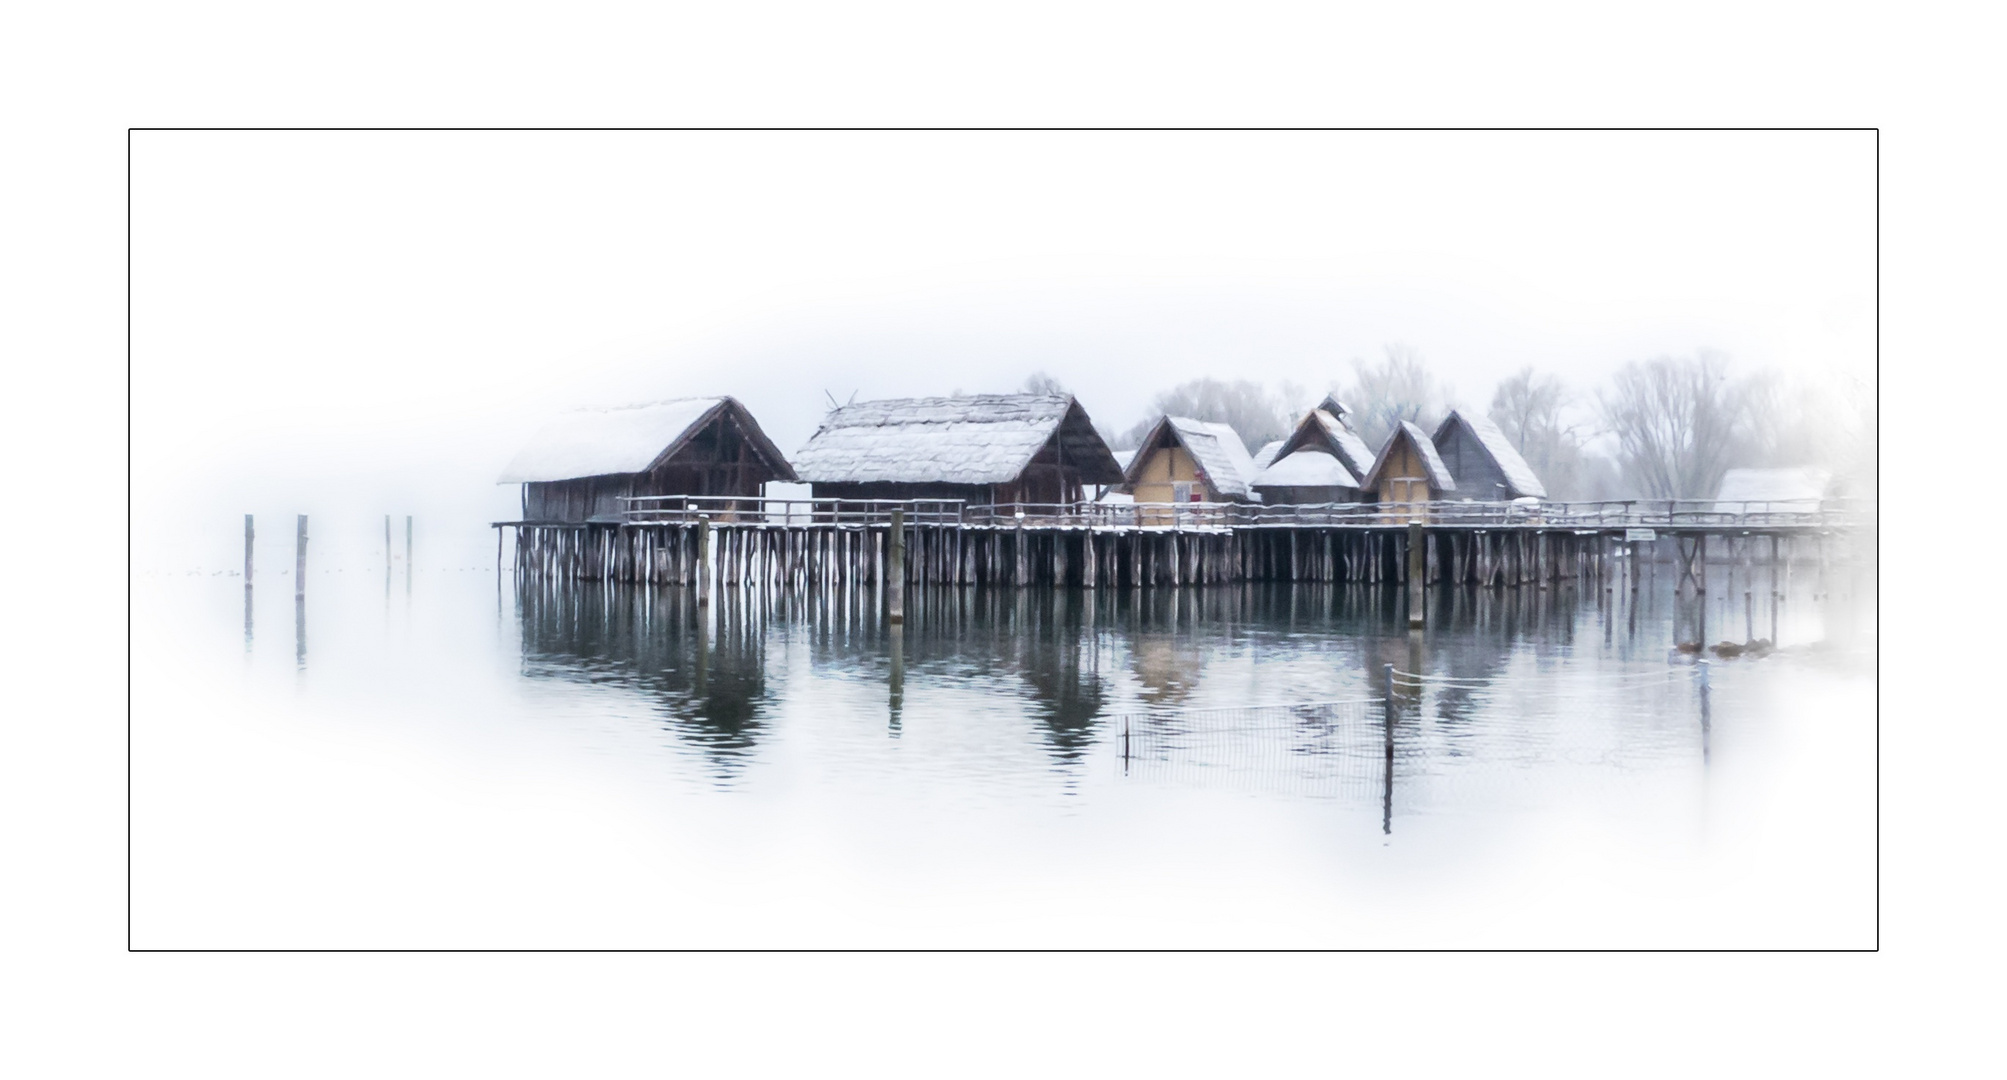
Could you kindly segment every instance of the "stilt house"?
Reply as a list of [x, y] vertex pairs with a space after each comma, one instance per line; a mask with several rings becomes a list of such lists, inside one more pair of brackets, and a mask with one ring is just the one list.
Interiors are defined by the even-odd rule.
[[1360, 477], [1372, 467], [1373, 456], [1365, 443], [1344, 421], [1344, 407], [1331, 398], [1305, 415], [1289, 437], [1271, 445], [1275, 448], [1251, 484], [1265, 504], [1295, 505], [1360, 502]]
[[1127, 468], [1125, 479], [1136, 503], [1243, 502], [1258, 501], [1249, 483], [1255, 472], [1252, 459], [1237, 433], [1227, 424], [1167, 416], [1161, 419], [1143, 440]]
[[1368, 498], [1381, 504], [1383, 512], [1405, 514], [1411, 517], [1426, 518], [1426, 503], [1443, 499], [1458, 487], [1426, 432], [1410, 421], [1402, 421], [1391, 434], [1371, 467], [1361, 479], [1360, 489]]
[[794, 459], [795, 471], [817, 498], [887, 499], [960, 499], [971, 505], [1022, 503], [1062, 504], [1083, 501], [1083, 486], [1119, 484], [1123, 473], [1082, 407], [1069, 395], [1009, 394], [884, 400], [846, 405], [833, 410]]
[[1456, 478], [1456, 494], [1459, 499], [1502, 502], [1524, 497], [1547, 498], [1545, 486], [1503, 432], [1488, 418], [1452, 410], [1435, 432], [1432, 440], [1449, 473]]
[[626, 506], [621, 497], [653, 495], [760, 496], [767, 481], [793, 481], [796, 473], [742, 404], [729, 396], [679, 399], [629, 407], [584, 409], [562, 416], [542, 428], [516, 456], [497, 482], [521, 484], [523, 521], [562, 523], [621, 520]]

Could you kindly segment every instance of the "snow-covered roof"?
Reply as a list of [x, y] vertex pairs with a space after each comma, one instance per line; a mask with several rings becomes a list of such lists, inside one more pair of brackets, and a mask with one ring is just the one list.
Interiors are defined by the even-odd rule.
[[1150, 449], [1158, 445], [1167, 430], [1192, 457], [1203, 476], [1215, 493], [1221, 496], [1258, 500], [1250, 488], [1250, 481], [1258, 470], [1237, 433], [1227, 424], [1167, 416], [1159, 420], [1142, 442], [1136, 456], [1125, 469], [1125, 482], [1133, 485]]
[[1544, 485], [1503, 432], [1487, 417], [1452, 410], [1437, 430], [1436, 439], [1442, 439], [1453, 423], [1462, 423], [1498, 466], [1505, 477], [1512, 497], [1548, 497]]
[[639, 405], [580, 409], [553, 419], [537, 432], [509, 463], [497, 483], [558, 481], [583, 477], [646, 472], [675, 451], [720, 410], [731, 410], [745, 434], [781, 479], [793, 479], [785, 459], [759, 429], [743, 406], [728, 396], [674, 399]]
[[1415, 423], [1403, 420], [1390, 436], [1361, 482], [1361, 488], [1377, 487], [1382, 472], [1396, 447], [1404, 437], [1414, 445], [1423, 464], [1427, 479], [1433, 487], [1441, 491], [1455, 491], [1455, 482], [1442, 461], [1430, 437]]
[[1253, 480], [1254, 487], [1359, 487], [1359, 481], [1334, 455], [1318, 450], [1305, 448], [1296, 451], [1263, 469]]
[[1326, 408], [1320, 408], [1312, 413], [1335, 447], [1342, 461], [1355, 476], [1361, 475], [1371, 468], [1375, 457], [1365, 441], [1343, 421], [1343, 413], [1335, 413]]
[[907, 483], [998, 484], [1016, 480], [1045, 444], [1059, 434], [1064, 462], [1079, 471], [1083, 483], [1108, 484], [1120, 482], [1121, 470], [1086, 415], [1070, 395], [1011, 394], [881, 400], [851, 404], [832, 410], [794, 459], [795, 472], [805, 483]]
[[1284, 440], [1273, 440], [1263, 445], [1252, 457], [1252, 463], [1258, 475], [1261, 470], [1266, 468], [1273, 462], [1284, 444]]
[[[1717, 503], [1792, 503], [1791, 510], [1808, 503], [1813, 509], [1827, 493], [1831, 480], [1831, 473], [1820, 468], [1802, 467], [1798, 468], [1730, 468], [1724, 475], [1715, 497]], [[1740, 510], [1739, 504], [1728, 509]]]
[[1252, 460], [1238, 434], [1227, 424], [1180, 417], [1166, 417], [1169, 423], [1216, 491], [1226, 496], [1246, 496], [1252, 494], [1249, 483], [1256, 471]]

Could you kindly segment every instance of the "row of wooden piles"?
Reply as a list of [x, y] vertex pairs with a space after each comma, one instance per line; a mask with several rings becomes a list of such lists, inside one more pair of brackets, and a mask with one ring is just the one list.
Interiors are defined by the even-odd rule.
[[[1178, 532], [1107, 531], [916, 526], [907, 530], [905, 578], [911, 584], [1118, 587], [1260, 581], [1406, 583], [1408, 537], [1403, 530], [1261, 529]], [[715, 585], [791, 588], [880, 583], [887, 569], [887, 529], [730, 527], [712, 531], [710, 561]], [[693, 526], [586, 526], [521, 526], [515, 553], [515, 568], [521, 575], [692, 586], [701, 574], [700, 528]], [[1499, 586], [1532, 585], [1600, 572], [1615, 547], [1603, 538], [1556, 531], [1433, 530], [1426, 534], [1426, 581]]]

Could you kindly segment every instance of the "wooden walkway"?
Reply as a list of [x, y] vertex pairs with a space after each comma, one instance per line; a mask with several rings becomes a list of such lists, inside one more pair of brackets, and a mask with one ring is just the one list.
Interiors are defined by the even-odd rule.
[[[883, 583], [895, 562], [904, 581], [913, 585], [1107, 587], [1176, 586], [1255, 581], [1404, 583], [1417, 573], [1429, 584], [1530, 585], [1609, 573], [1612, 559], [1638, 559], [1640, 541], [1674, 536], [1681, 566], [1702, 593], [1710, 537], [1740, 546], [1743, 562], [1808, 556], [1797, 549], [1809, 541], [1823, 560], [1826, 537], [1871, 525], [1873, 508], [1830, 502], [1820, 505], [1654, 501], [1525, 504], [1460, 502], [1384, 505], [1107, 504], [970, 506], [947, 500], [886, 501], [669, 496], [630, 499], [620, 514], [584, 523], [498, 521], [497, 558], [504, 558], [502, 530], [515, 531], [515, 569], [520, 575], [713, 587], [808, 589]], [[896, 514], [905, 541], [896, 555], [888, 541]]]

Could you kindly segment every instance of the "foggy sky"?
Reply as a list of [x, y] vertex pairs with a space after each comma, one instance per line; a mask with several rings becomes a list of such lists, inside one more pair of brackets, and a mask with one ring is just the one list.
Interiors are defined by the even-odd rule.
[[1739, 366], [1872, 376], [1874, 357], [1874, 142], [1872, 133], [138, 133], [133, 137], [133, 510], [160, 523], [161, 543], [134, 547], [136, 565], [226, 565], [244, 512], [329, 514], [327, 529], [381, 537], [381, 512], [421, 512], [476, 552], [493, 538], [479, 523], [512, 512], [516, 492], [492, 481], [528, 432], [563, 409], [724, 392], [741, 398], [785, 452], [800, 447], [828, 400], [1010, 390], [1041, 369], [1067, 385], [1105, 428], [1134, 424], [1156, 392], [1200, 375], [1324, 388], [1391, 341], [1415, 346], [1464, 403], [1484, 407], [1497, 380], [1530, 363], [1587, 391], [1626, 361], [1714, 346]]

